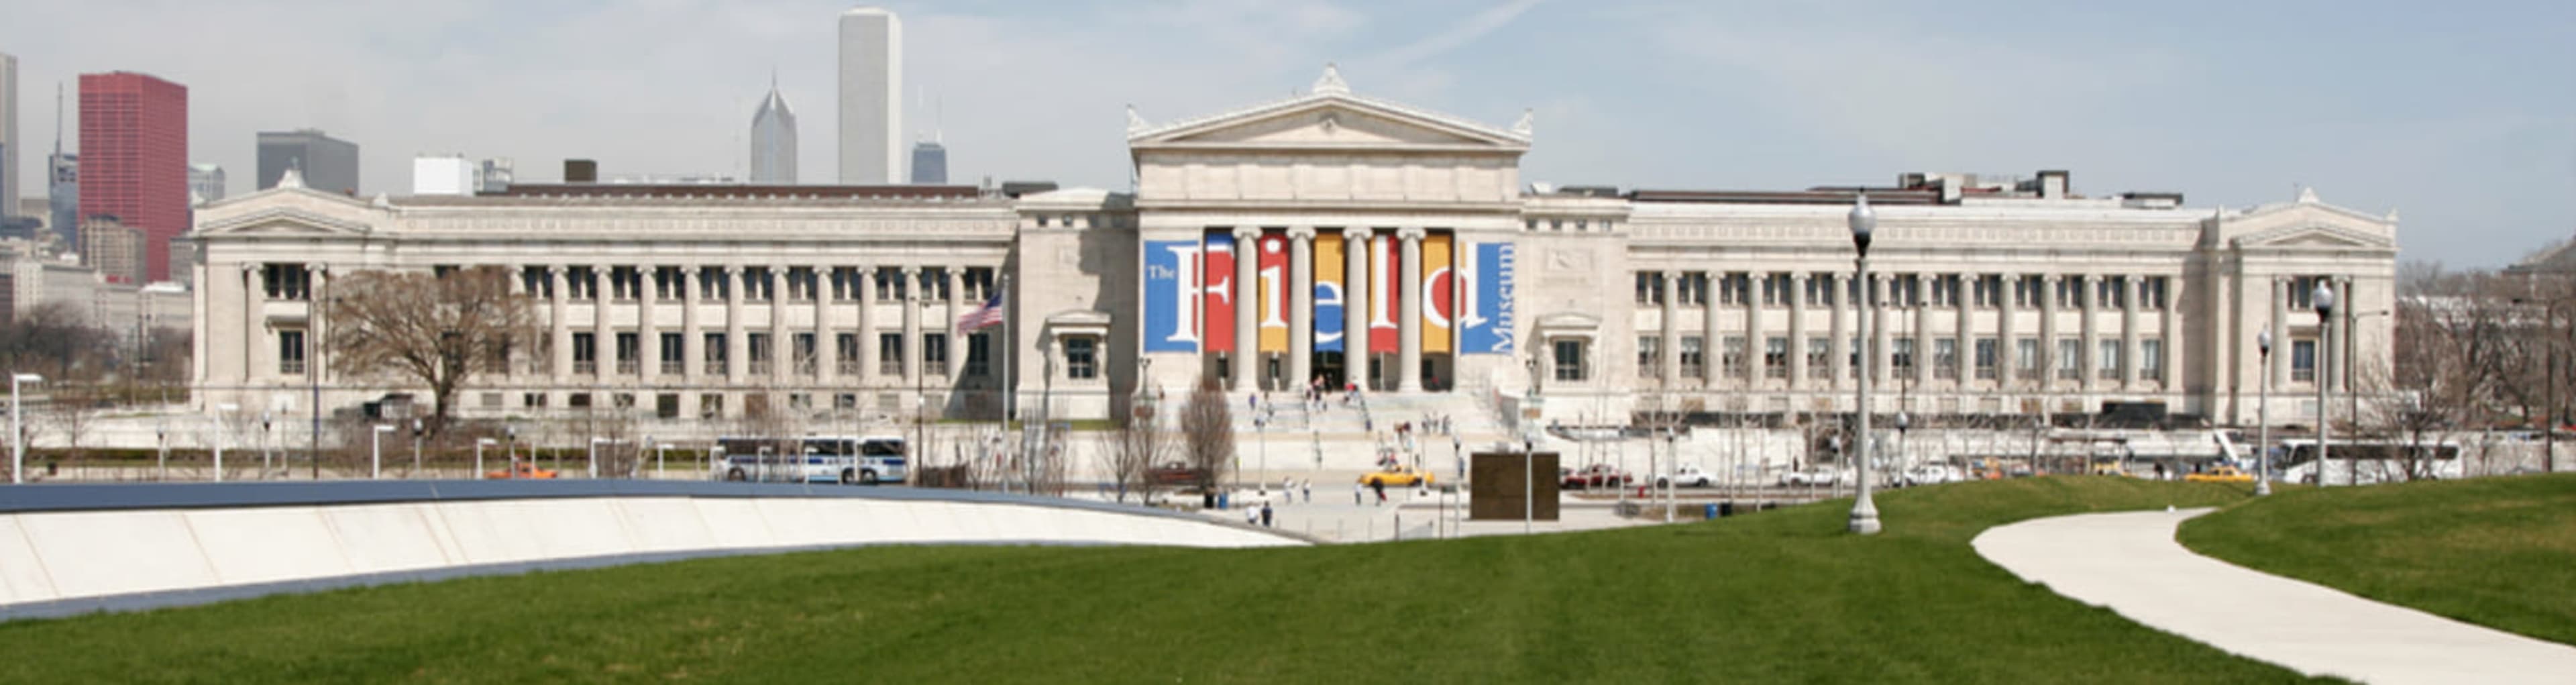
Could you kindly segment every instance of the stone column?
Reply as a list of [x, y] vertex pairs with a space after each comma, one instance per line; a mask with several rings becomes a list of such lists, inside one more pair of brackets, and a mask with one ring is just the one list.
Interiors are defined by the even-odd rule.
[[812, 295], [814, 377], [821, 385], [830, 386], [837, 378], [837, 331], [833, 325], [830, 306], [832, 295], [827, 289], [835, 274], [834, 267], [827, 264], [816, 264], [809, 267], [813, 282]]
[[[604, 264], [593, 269], [588, 286], [592, 297], [594, 321], [593, 326], [595, 345], [595, 379], [605, 379], [615, 377], [617, 372], [616, 365], [615, 335], [613, 326], [611, 290], [601, 288], [603, 281], [611, 280], [612, 267]], [[600, 406], [610, 406], [606, 397], [596, 399]]]
[[1908, 293], [1907, 307], [1910, 327], [1910, 334], [1914, 339], [1914, 365], [1911, 371], [1915, 388], [1928, 388], [1932, 377], [1934, 364], [1931, 327], [1924, 317], [1929, 311], [1929, 302], [1919, 296], [1932, 286], [1925, 280], [1931, 276], [1924, 274], [1913, 274], [1915, 288]]
[[951, 384], [956, 384], [963, 376], [968, 346], [963, 332], [957, 329], [954, 321], [964, 313], [966, 307], [980, 306], [980, 302], [969, 303], [962, 299], [964, 268], [952, 267], [944, 271], [949, 286], [947, 302], [948, 308], [947, 315], [942, 327], [947, 331], [946, 372]]
[[1398, 283], [1394, 284], [1398, 307], [1396, 316], [1399, 335], [1397, 390], [1403, 392], [1420, 391], [1421, 341], [1420, 325], [1422, 304], [1421, 243], [1426, 234], [1425, 229], [1418, 227], [1399, 229], [1400, 251]]
[[[2045, 274], [2040, 281], [2040, 310], [2039, 381], [2035, 386], [2043, 392], [2056, 388], [2057, 381], [2055, 376], [2058, 363], [2057, 319], [2058, 308], [2057, 290], [2062, 277], [2056, 274]], [[2052, 407], [2042, 411], [2053, 411]]]
[[1951, 290], [1954, 316], [1954, 377], [1957, 388], [1968, 388], [1973, 380], [1975, 349], [1972, 324], [1973, 296], [1974, 284], [1970, 279], [1975, 278], [1973, 274], [1956, 274]]
[[320, 263], [307, 263], [306, 267], [308, 276], [307, 290], [306, 373], [311, 382], [318, 384], [322, 380], [326, 380], [327, 370], [322, 352], [327, 335], [328, 316], [324, 309], [327, 290], [328, 265]]
[[1788, 379], [1786, 387], [1793, 389], [1807, 389], [1813, 385], [1808, 379], [1806, 314], [1808, 305], [1807, 293], [1811, 283], [1812, 274], [1804, 272], [1793, 273], [1790, 282]]
[[260, 263], [242, 263], [241, 269], [243, 293], [242, 302], [244, 316], [241, 331], [242, 338], [241, 381], [247, 385], [256, 374], [257, 364], [262, 346], [262, 332], [268, 328], [263, 307], [264, 283]]
[[2122, 284], [2122, 357], [2121, 382], [2124, 389], [2137, 389], [2140, 378], [2139, 369], [2141, 362], [2139, 319], [2139, 298], [2141, 294], [2141, 276], [2132, 274], [2124, 277]]
[[1852, 285], [1855, 281], [1836, 272], [1823, 274], [1832, 293], [1828, 311], [1828, 372], [1832, 377], [1822, 387], [1839, 389], [1849, 384], [1854, 377], [1852, 369], [1852, 327], [1857, 321], [1855, 314], [1859, 300], [1854, 296]]
[[700, 382], [705, 371], [703, 364], [704, 345], [702, 324], [699, 319], [700, 295], [699, 290], [704, 280], [699, 267], [689, 266], [678, 269], [676, 282], [680, 291], [682, 308], [682, 322], [681, 357], [684, 382], [694, 385]]
[[2099, 307], [2099, 293], [2102, 276], [2098, 274], [2081, 275], [2077, 290], [2080, 308], [2080, 334], [2079, 359], [2083, 360], [2080, 366], [2079, 387], [2088, 390], [2099, 388], [2097, 368], [2099, 364], [2098, 341], [2100, 336], [2098, 319]]
[[1258, 318], [1260, 303], [1260, 290], [1258, 275], [1258, 240], [1262, 232], [1256, 227], [1237, 227], [1232, 230], [1234, 245], [1234, 350], [1230, 359], [1232, 387], [1238, 390], [1258, 389]]
[[2177, 382], [2181, 374], [2181, 351], [2184, 345], [2180, 338], [2178, 318], [2181, 307], [2179, 303], [2184, 302], [2185, 279], [2180, 277], [2166, 277], [2163, 301], [2160, 308], [2160, 329], [2158, 333], [2161, 343], [2163, 358], [2160, 377], [2157, 381], [2159, 390], [2170, 392], [2185, 385]]
[[768, 296], [766, 300], [769, 317], [769, 357], [772, 361], [771, 378], [783, 384], [795, 378], [792, 354], [792, 333], [788, 323], [790, 311], [788, 289], [784, 287], [788, 272], [785, 265], [776, 265], [763, 270], [762, 287]]
[[[1870, 277], [1878, 294], [1878, 300], [1875, 305], [1865, 307], [1866, 316], [1870, 316], [1869, 359], [1865, 361], [1875, 382], [1891, 384], [1897, 379], [1893, 367], [1892, 328], [1889, 324], [1888, 303], [1893, 301], [1892, 285], [1893, 279], [1891, 274], [1873, 271]], [[1868, 298], [1871, 294], [1865, 289], [1861, 296]], [[1896, 389], [1881, 385], [1883, 389], [1892, 390]], [[1881, 392], [1880, 397], [1890, 393]]]
[[2002, 286], [2001, 292], [1995, 293], [1997, 300], [1997, 318], [1995, 329], [1997, 340], [1997, 370], [1996, 387], [2000, 390], [2015, 387], [2018, 358], [2016, 347], [2019, 337], [2015, 328], [2015, 321], [2018, 305], [2013, 296], [2013, 291], [2020, 287], [2019, 274], [2002, 274], [1998, 282]]
[[[744, 382], [747, 369], [748, 346], [746, 338], [743, 302], [745, 295], [742, 279], [744, 267], [736, 263], [724, 266], [724, 288], [726, 312], [726, 367], [723, 371], [728, 384], [738, 386]], [[738, 408], [727, 407], [729, 413]]]
[[902, 379], [907, 383], [917, 383], [922, 380], [923, 366], [921, 307], [927, 300], [928, 293], [922, 292], [919, 276], [920, 269], [919, 265], [905, 265], [901, 272], [907, 295], [904, 299], [902, 317], [903, 354], [901, 358]]
[[2268, 287], [2271, 319], [2266, 325], [2272, 330], [2274, 351], [2268, 372], [2273, 374], [2273, 390], [2287, 389], [2292, 378], [2290, 358], [2290, 351], [2294, 346], [2288, 330], [2289, 321], [2287, 292], [2289, 285], [2284, 279], [2276, 276], [2271, 279]]
[[1346, 378], [1362, 387], [1367, 387], [1369, 360], [1368, 348], [1369, 314], [1369, 261], [1367, 257], [1372, 232], [1366, 228], [1345, 228], [1343, 232], [1346, 258], [1344, 298], [1345, 367]]
[[1724, 289], [1723, 279], [1729, 275], [1725, 272], [1712, 271], [1707, 273], [1711, 292], [1704, 293], [1703, 305], [1704, 313], [1703, 365], [1704, 383], [1712, 390], [1719, 387], [1722, 376], [1722, 339], [1719, 315], [1720, 299], [1716, 294]]
[[[639, 380], [647, 386], [658, 381], [661, 351], [657, 321], [659, 298], [657, 287], [662, 270], [661, 265], [648, 264], [639, 266], [639, 290], [637, 294], [638, 364]], [[640, 405], [644, 398], [639, 398]]]
[[568, 300], [567, 270], [561, 265], [546, 265], [551, 291], [549, 301], [549, 322], [551, 346], [551, 377], [559, 385], [569, 380], [572, 368], [573, 352], [568, 317]]
[[1681, 290], [1679, 284], [1686, 276], [1685, 272], [1672, 271], [1665, 273], [1662, 287], [1664, 296], [1662, 300], [1659, 357], [1659, 380], [1665, 389], [1675, 389], [1679, 388], [1680, 370], [1679, 297]]
[[1312, 380], [1313, 328], [1313, 285], [1312, 244], [1315, 234], [1313, 226], [1299, 226], [1288, 229], [1287, 234], [1290, 244], [1288, 288], [1291, 300], [1286, 318], [1289, 326], [1289, 381], [1292, 388], [1303, 388]]
[[2351, 376], [2358, 368], [2358, 351], [2360, 302], [2357, 298], [2353, 280], [2347, 276], [2332, 279], [2337, 294], [2335, 315], [2340, 319], [2335, 326], [2333, 344], [2337, 349], [2334, 363], [2338, 372], [2331, 380], [2335, 392], [2341, 393], [2350, 391]]
[[855, 266], [854, 277], [859, 281], [853, 294], [858, 314], [855, 329], [859, 357], [855, 382], [862, 386], [877, 378], [878, 334], [875, 328], [873, 310], [877, 301], [874, 294], [874, 285], [878, 267], [864, 266]]
[[1748, 275], [1743, 327], [1745, 342], [1743, 354], [1743, 380], [1747, 389], [1763, 388], [1765, 343], [1767, 335], [1761, 324], [1761, 313], [1764, 307], [1762, 292], [1768, 286], [1770, 273], [1756, 272]]

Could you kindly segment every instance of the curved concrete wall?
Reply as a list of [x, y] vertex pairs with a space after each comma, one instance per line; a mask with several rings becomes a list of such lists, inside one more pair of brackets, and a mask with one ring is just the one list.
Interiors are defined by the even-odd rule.
[[490, 484], [412, 483], [69, 486], [0, 488], [0, 618], [188, 604], [260, 594], [534, 569], [582, 567], [715, 555], [888, 544], [1097, 544], [1241, 547], [1305, 544], [1294, 538], [1183, 515], [1122, 507], [985, 493], [715, 484]]

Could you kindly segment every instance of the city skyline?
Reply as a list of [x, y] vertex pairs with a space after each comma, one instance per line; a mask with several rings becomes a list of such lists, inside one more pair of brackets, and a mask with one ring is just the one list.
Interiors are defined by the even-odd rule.
[[754, 117], [750, 130], [750, 173], [746, 176], [751, 183], [793, 184], [798, 182], [798, 139], [796, 118], [791, 108], [780, 93], [774, 78]]
[[[2177, 190], [2201, 206], [2285, 201], [2301, 186], [2368, 210], [2403, 213], [2408, 258], [2495, 267], [2576, 231], [2576, 208], [2562, 199], [2576, 182], [2576, 94], [2527, 84], [2555, 82], [2549, 65], [2569, 62], [2576, 11], [2560, 5], [2495, 3], [2438, 12], [2326, 5], [2241, 6], [2187, 3], [2150, 16], [2075, 6], [1932, 8], [1890, 4], [1865, 13], [1822, 8], [1657, 8], [1614, 5], [1429, 3], [1386, 8], [1313, 1], [1275, 4], [1184, 3], [1136, 13], [1098, 5], [890, 6], [905, 18], [907, 81], [939, 85], [947, 137], [968, 142], [950, 157], [952, 179], [1037, 179], [1124, 190], [1129, 172], [1118, 156], [1121, 106], [1133, 103], [1148, 121], [1286, 95], [1276, 84], [1303, 81], [1324, 61], [1339, 61], [1356, 88], [1483, 120], [1509, 121], [1527, 107], [1546, 146], [1527, 163], [1530, 182], [1700, 188], [1779, 188], [1888, 182], [1903, 171], [2075, 168], [2082, 191]], [[603, 173], [747, 173], [741, 118], [758, 100], [731, 85], [775, 67], [788, 100], [834, 101], [836, 17], [855, 3], [799, 2], [749, 8], [693, 2], [645, 13], [616, 2], [575, 3], [532, 15], [467, 1], [407, 17], [401, 35], [365, 29], [388, 9], [259, 5], [175, 9], [148, 24], [174, 29], [120, 48], [81, 40], [136, 22], [141, 10], [73, 3], [15, 9], [0, 46], [21, 59], [21, 95], [80, 73], [126, 69], [197, 84], [192, 159], [250, 168], [249, 132], [310, 125], [348, 134], [379, 150], [362, 193], [401, 192], [413, 153], [462, 150], [521, 159], [540, 170], [567, 156], [600, 159]], [[319, 33], [310, 44], [237, 46], [208, 61], [228, 27], [266, 26], [288, 19]], [[805, 134], [800, 178], [836, 178], [837, 133]], [[52, 113], [27, 107], [21, 132], [52, 126]], [[541, 39], [567, 31], [608, 48], [573, 50], [578, 41]], [[42, 161], [20, 156], [22, 178]]]

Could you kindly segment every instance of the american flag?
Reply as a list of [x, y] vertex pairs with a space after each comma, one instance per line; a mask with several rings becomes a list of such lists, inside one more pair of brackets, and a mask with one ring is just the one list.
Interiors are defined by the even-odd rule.
[[961, 332], [968, 333], [1002, 322], [1005, 314], [1003, 306], [1003, 295], [997, 291], [993, 296], [977, 308], [961, 316], [956, 322], [956, 326]]

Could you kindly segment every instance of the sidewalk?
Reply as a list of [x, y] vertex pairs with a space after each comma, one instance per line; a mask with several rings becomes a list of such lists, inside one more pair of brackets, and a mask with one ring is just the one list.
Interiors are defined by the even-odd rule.
[[1997, 527], [1980, 534], [1971, 544], [1981, 556], [2025, 579], [2082, 602], [2107, 607], [2131, 620], [2210, 644], [2235, 654], [2282, 665], [2309, 675], [2331, 675], [2374, 683], [2567, 683], [2576, 671], [2576, 647], [2524, 637], [2353, 596], [2330, 588], [2250, 570], [2193, 553], [2173, 539], [2179, 522], [2211, 511], [2200, 509], [2177, 512], [2137, 512], [2053, 517]]

